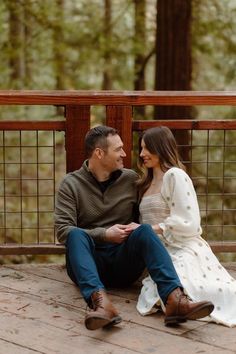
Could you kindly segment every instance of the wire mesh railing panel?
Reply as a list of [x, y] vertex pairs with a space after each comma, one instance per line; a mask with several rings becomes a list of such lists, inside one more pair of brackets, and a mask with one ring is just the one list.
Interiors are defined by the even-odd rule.
[[[64, 130], [61, 130], [58, 124], [55, 129], [51, 123], [44, 131], [42, 127], [26, 129], [26, 122], [17, 130], [5, 129], [0, 132], [0, 246], [16, 245], [20, 247], [25, 245], [42, 246], [46, 247], [57, 243], [54, 228], [54, 218], [55, 196], [59, 183], [66, 172], [66, 158]], [[176, 121], [169, 124], [175, 124], [174, 129], [188, 131], [188, 141], [179, 147], [183, 154], [185, 164], [195, 186], [199, 203], [202, 221], [203, 237], [209, 241], [236, 242], [236, 131], [235, 126], [229, 130], [225, 121], [224, 126], [218, 126], [214, 129], [208, 121], [201, 121], [202, 127], [185, 127], [183, 121], [180, 126]], [[147, 128], [150, 122], [141, 122], [137, 129], [133, 129], [135, 160], [138, 153], [138, 132]], [[151, 124], [161, 124], [157, 121]], [[46, 253], [46, 248], [41, 252]]]
[[4, 245], [9, 244], [27, 244], [31, 245], [46, 244], [51, 244], [56, 242], [54, 227], [55, 191], [60, 180], [65, 173], [65, 163], [64, 132], [50, 131], [28, 130], [10, 131], [5, 130], [0, 132], [0, 244]]
[[236, 130], [190, 130], [190, 145], [187, 147], [189, 151], [189, 160], [184, 162], [193, 181], [197, 194], [201, 215], [203, 231], [203, 236], [210, 241], [236, 241], [236, 233]]

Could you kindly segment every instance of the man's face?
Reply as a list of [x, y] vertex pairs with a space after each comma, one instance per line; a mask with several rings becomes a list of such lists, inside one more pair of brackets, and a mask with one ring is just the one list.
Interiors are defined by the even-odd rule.
[[119, 135], [110, 135], [107, 137], [108, 147], [106, 151], [104, 151], [103, 157], [101, 160], [101, 162], [103, 166], [107, 171], [112, 172], [116, 170], [124, 168], [123, 159], [126, 155], [125, 151], [123, 149], [123, 143]]

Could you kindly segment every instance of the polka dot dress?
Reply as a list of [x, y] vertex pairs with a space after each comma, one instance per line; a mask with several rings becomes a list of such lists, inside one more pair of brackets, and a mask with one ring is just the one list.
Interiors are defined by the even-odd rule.
[[[140, 204], [141, 223], [159, 224], [163, 231], [162, 240], [172, 258], [174, 265], [179, 276], [185, 292], [193, 301], [211, 300], [216, 307], [209, 317], [202, 319], [204, 321], [211, 321], [231, 327], [236, 326], [236, 281], [219, 262], [206, 241], [201, 236], [202, 230], [200, 224], [200, 214], [196, 194], [190, 178], [184, 171], [178, 168], [172, 168], [164, 174], [162, 189], [160, 193], [144, 196]], [[143, 286], [138, 300], [137, 307], [138, 311], [143, 315], [149, 314], [157, 311], [157, 306], [160, 305], [164, 308], [159, 296], [157, 286], [152, 280], [150, 275], [143, 280]]]

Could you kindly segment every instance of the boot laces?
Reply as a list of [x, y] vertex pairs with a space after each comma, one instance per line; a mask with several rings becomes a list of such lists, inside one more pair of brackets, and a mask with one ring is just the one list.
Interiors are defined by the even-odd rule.
[[178, 310], [181, 303], [188, 305], [187, 304], [189, 303], [190, 299], [183, 291], [179, 290], [177, 294], [176, 295], [176, 296], [178, 300]]
[[98, 291], [94, 293], [92, 300], [92, 302], [94, 310], [95, 310], [100, 307], [101, 308], [103, 308], [103, 297], [101, 292], [99, 291]]

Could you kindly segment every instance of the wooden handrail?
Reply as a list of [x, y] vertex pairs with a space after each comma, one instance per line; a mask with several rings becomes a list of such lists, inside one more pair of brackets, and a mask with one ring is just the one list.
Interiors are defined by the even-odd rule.
[[234, 91], [180, 91], [91, 91], [64, 90], [56, 91], [18, 90], [0, 90], [0, 105], [84, 105], [130, 105], [134, 106], [139, 105], [172, 105], [183, 106], [204, 105], [236, 105], [236, 92]]

